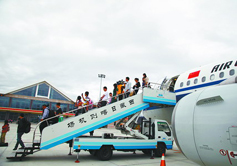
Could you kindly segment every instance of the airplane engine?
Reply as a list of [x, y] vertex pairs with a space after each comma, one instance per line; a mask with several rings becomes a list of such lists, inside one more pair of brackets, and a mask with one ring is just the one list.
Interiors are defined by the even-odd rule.
[[180, 100], [175, 107], [173, 112], [172, 119], [172, 128], [174, 135], [175, 140], [177, 145], [182, 152], [187, 158], [200, 165], [207, 166], [218, 166], [237, 165], [237, 84], [230, 84], [228, 85], [224, 85], [207, 88], [203, 90], [198, 91], [188, 95]]

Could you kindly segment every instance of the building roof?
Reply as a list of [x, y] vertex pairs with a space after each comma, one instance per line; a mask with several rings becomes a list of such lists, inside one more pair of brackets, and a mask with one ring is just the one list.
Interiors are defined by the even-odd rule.
[[53, 86], [46, 81], [42, 81], [19, 89], [6, 93], [6, 95], [20, 95], [34, 97], [38, 97], [48, 99], [64, 100], [66, 101], [73, 102], [73, 100], [72, 100], [68, 97]]

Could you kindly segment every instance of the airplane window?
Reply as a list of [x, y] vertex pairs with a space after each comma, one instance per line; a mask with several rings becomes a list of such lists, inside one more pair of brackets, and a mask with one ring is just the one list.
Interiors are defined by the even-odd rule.
[[190, 80], [187, 81], [187, 86], [191, 85], [190, 84]]
[[181, 82], [180, 85], [180, 87], [183, 87], [183, 82]]
[[215, 79], [215, 75], [213, 73], [210, 77], [210, 80], [214, 80]]
[[197, 78], [194, 80], [194, 84], [197, 84], [198, 83], [198, 79]]
[[231, 76], [235, 74], [235, 70], [233, 69], [229, 71], [230, 76]]
[[206, 77], [204, 77], [206, 76], [202, 77], [202, 82], [205, 82], [206, 81]]
[[224, 72], [221, 72], [219, 75], [220, 78], [223, 78], [224, 76]]

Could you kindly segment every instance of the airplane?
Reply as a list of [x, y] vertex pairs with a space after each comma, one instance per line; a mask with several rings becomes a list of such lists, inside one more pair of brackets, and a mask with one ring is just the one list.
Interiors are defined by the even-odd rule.
[[[164, 91], [165, 94], [169, 93], [176, 101], [174, 101], [175, 104], [169, 105], [163, 104], [165, 105], [156, 104], [158, 105], [152, 105], [148, 110], [150, 111], [144, 111], [144, 116], [148, 118], [161, 119], [165, 120], [170, 123], [171, 123], [172, 114], [176, 103], [185, 96], [194, 92], [213, 86], [228, 84], [229, 82], [233, 82], [237, 74], [236, 67], [237, 69], [237, 60], [231, 60], [218, 62], [192, 69], [178, 75], [174, 76], [169, 79], [165, 78], [160, 85], [159, 89]], [[166, 96], [160, 96], [164, 98]]]
[[[164, 119], [171, 123], [176, 144], [185, 156], [189, 159], [200, 165], [207, 166], [237, 165], [237, 96], [237, 60], [230, 60], [210, 64], [187, 71], [170, 79], [164, 79], [160, 87], [160, 90], [168, 91], [171, 94], [176, 98], [176, 105], [159, 105], [151, 107], [149, 111], [144, 111], [144, 116], [148, 118], [154, 118]], [[166, 97], [162, 93], [161, 97]]]

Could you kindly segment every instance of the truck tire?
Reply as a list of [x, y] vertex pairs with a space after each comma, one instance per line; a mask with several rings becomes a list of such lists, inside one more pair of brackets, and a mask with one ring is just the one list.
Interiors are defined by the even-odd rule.
[[153, 153], [154, 151], [154, 156], [157, 157], [161, 157], [164, 152], [164, 156], [166, 152], [166, 148], [165, 144], [161, 143], [162, 144], [158, 144], [157, 149], [154, 150]]
[[112, 157], [113, 151], [111, 147], [112, 146], [103, 146], [99, 149], [101, 150], [98, 150], [96, 154], [98, 158], [99, 159], [103, 161], [111, 160], [109, 159]]

